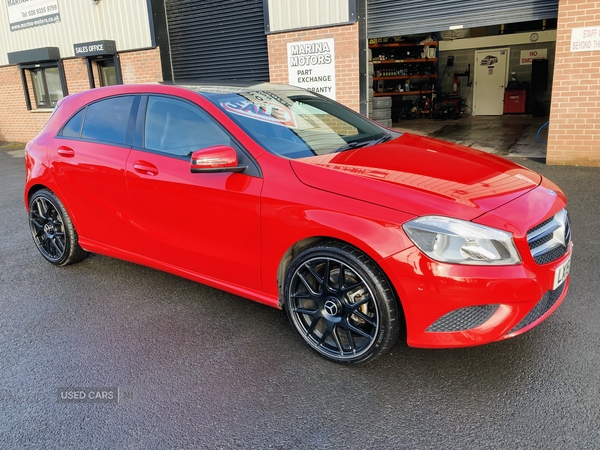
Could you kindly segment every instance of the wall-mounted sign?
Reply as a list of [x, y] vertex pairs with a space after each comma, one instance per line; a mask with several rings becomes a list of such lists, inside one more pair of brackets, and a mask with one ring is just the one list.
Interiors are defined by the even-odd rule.
[[316, 92], [335, 100], [336, 94], [335, 71], [334, 42], [333, 38], [318, 40], [287, 43], [289, 84], [305, 88], [311, 91]]
[[570, 46], [571, 52], [578, 52], [600, 50], [600, 29], [599, 25], [594, 27], [590, 27], [576, 28], [572, 29], [571, 38], [571, 44]]
[[8, 10], [9, 22], [11, 31], [15, 31], [38, 26], [60, 22], [60, 17], [58, 5], [58, 0], [6, 0]]
[[116, 52], [116, 45], [115, 41], [109, 40], [102, 40], [100, 41], [95, 41], [91, 42], [74, 44], [74, 52], [76, 57], [100, 56], [103, 55], [114, 55]]
[[532, 60], [541, 59], [547, 59], [547, 49], [537, 49], [533, 50], [525, 50], [521, 51], [520, 56], [520, 65], [532, 65]]

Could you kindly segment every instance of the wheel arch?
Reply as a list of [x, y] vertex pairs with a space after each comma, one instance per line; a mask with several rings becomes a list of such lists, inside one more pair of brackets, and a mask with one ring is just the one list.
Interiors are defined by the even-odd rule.
[[78, 229], [77, 224], [77, 217], [73, 213], [71, 209], [58, 190], [51, 187], [45, 184], [37, 183], [26, 187], [25, 194], [25, 204], [27, 212], [29, 212], [29, 206], [31, 199], [33, 195], [41, 190], [46, 189], [56, 196], [62, 204], [66, 210], [72, 222], [76, 229]]
[[388, 352], [403, 334], [406, 327], [404, 311], [393, 284], [377, 262], [365, 252], [345, 240], [317, 237], [298, 242], [290, 249], [279, 273], [280, 278], [284, 277], [283, 309], [298, 334], [311, 348], [322, 356], [337, 363], [362, 364]]
[[29, 210], [29, 206], [32, 196], [37, 192], [43, 189], [47, 189], [54, 193], [56, 195], [53, 190], [42, 184], [35, 184], [27, 188], [27, 190], [25, 196], [26, 196], [25, 201], [25, 205], [28, 212]]
[[399, 317], [405, 330], [405, 316], [402, 302], [394, 284], [378, 262], [372, 258], [369, 252], [345, 240], [328, 236], [313, 236], [298, 241], [288, 248], [281, 258], [277, 272], [277, 283], [279, 296], [278, 303], [279, 308], [283, 310], [285, 306], [284, 295], [284, 291], [285, 279], [289, 268], [294, 258], [305, 250], [318, 244], [329, 242], [334, 242], [350, 246], [365, 255], [379, 270], [388, 283], [398, 306], [399, 310]]
[[37, 249], [48, 262], [58, 266], [64, 266], [79, 262], [88, 256], [88, 252], [79, 245], [77, 232], [70, 216], [64, 204], [52, 190], [41, 184], [36, 184], [27, 190], [28, 205], [35, 205], [28, 208], [30, 229]]
[[294, 258], [304, 250], [317, 244], [318, 243], [330, 240], [337, 240], [323, 236], [316, 236], [303, 239], [295, 243], [287, 249], [281, 258], [277, 272], [277, 283], [279, 296], [278, 305], [282, 310], [284, 307], [284, 291], [283, 293], [286, 274]]

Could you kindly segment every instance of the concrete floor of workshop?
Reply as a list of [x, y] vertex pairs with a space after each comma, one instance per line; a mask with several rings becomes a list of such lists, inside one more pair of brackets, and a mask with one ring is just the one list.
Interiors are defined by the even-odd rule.
[[[469, 116], [454, 120], [436, 120], [424, 118], [409, 120], [403, 120], [393, 124], [393, 128], [399, 130], [440, 139], [463, 145], [507, 157], [524, 157], [539, 160], [546, 160], [546, 144], [538, 141], [536, 136], [541, 126], [548, 121], [548, 117], [534, 117], [529, 114], [520, 114], [518, 115], [484, 116]], [[541, 141], [547, 141], [547, 127], [539, 135]]]

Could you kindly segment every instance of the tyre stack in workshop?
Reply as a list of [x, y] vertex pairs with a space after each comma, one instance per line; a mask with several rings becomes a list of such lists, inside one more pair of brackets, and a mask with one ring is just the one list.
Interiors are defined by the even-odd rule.
[[[371, 117], [373, 109], [373, 104], [374, 92], [373, 85], [374, 67], [373, 63], [369, 60], [368, 65], [368, 117]], [[369, 51], [370, 53], [370, 48]]]
[[392, 121], [391, 117], [392, 111], [392, 99], [389, 95], [384, 97], [373, 97], [372, 102], [372, 112], [369, 117], [384, 126], [390, 128], [392, 127]]
[[369, 88], [368, 93], [368, 116], [382, 125], [391, 128], [392, 126], [391, 112], [392, 102], [392, 98], [388, 96], [384, 97], [375, 97], [373, 87], [374, 65], [371, 60], [372, 58], [371, 49], [368, 49], [368, 59], [369, 57], [368, 68], [368, 83]]

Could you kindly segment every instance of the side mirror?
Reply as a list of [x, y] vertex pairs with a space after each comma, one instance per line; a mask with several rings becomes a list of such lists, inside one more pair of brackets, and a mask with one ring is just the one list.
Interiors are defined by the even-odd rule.
[[248, 166], [239, 166], [236, 150], [230, 146], [219, 145], [198, 150], [192, 153], [190, 164], [190, 172], [195, 173], [235, 172], [242, 172], [246, 170]]

